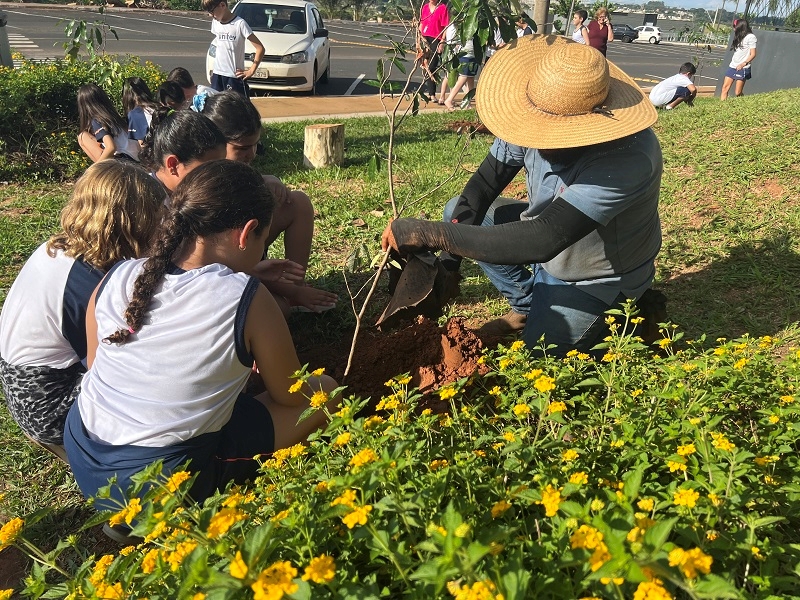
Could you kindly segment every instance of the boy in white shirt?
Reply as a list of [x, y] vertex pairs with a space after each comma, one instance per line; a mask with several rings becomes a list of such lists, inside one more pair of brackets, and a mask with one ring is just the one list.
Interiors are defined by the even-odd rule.
[[[254, 75], [265, 51], [263, 46], [247, 23], [240, 17], [235, 17], [229, 8], [226, 0], [203, 0], [203, 8], [213, 17], [211, 31], [216, 37], [216, 54], [211, 82], [211, 87], [220, 92], [230, 89], [247, 96], [247, 87], [245, 80]], [[244, 70], [245, 41], [250, 40], [255, 49], [255, 54], [252, 65], [249, 70]]]
[[649, 97], [652, 104], [658, 108], [673, 109], [682, 102], [686, 102], [687, 105], [692, 106], [697, 93], [697, 89], [691, 78], [696, 72], [696, 67], [690, 62], [686, 62], [680, 68], [679, 73], [662, 81], [652, 88]]

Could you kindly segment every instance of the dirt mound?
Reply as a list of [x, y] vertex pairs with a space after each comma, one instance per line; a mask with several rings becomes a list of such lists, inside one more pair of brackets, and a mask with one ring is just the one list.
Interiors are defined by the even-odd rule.
[[309, 363], [313, 369], [324, 365], [327, 373], [348, 387], [349, 392], [364, 397], [379, 398], [389, 390], [383, 384], [394, 376], [409, 372], [412, 378], [412, 385], [427, 393], [483, 369], [477, 362], [484, 344], [474, 333], [466, 328], [463, 319], [457, 318], [450, 319], [442, 328], [429, 319], [419, 317], [414, 322], [387, 333], [369, 329], [360, 334], [350, 373], [346, 379], [342, 376], [346, 367], [349, 341], [344, 341], [338, 348], [319, 347], [299, 352], [300, 363]]

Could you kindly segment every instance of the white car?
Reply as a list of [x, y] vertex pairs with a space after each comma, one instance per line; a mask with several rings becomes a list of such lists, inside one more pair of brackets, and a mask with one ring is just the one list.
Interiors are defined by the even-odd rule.
[[[327, 83], [330, 75], [330, 44], [327, 30], [315, 5], [303, 0], [240, 0], [232, 10], [233, 14], [244, 19], [264, 46], [265, 54], [253, 77], [246, 81], [251, 89], [316, 92], [317, 83]], [[216, 54], [215, 41], [211, 41], [206, 60], [206, 70], [210, 83]], [[245, 70], [251, 66], [255, 48], [247, 40], [245, 51]]]
[[646, 41], [651, 44], [656, 44], [660, 43], [662, 34], [658, 27], [648, 25], [644, 25], [633, 28], [638, 31], [637, 41]]

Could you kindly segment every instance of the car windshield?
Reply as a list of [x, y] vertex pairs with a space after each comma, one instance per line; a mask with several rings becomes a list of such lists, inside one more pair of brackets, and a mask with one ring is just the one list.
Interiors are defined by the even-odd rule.
[[235, 14], [245, 20], [254, 31], [286, 33], [306, 33], [307, 29], [306, 15], [303, 7], [276, 5], [241, 3], [236, 6]]

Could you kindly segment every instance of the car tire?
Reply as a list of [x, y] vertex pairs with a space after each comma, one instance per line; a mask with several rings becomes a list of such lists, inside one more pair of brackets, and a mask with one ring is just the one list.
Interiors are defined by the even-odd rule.
[[653, 36], [649, 38], [649, 43], [652, 44], [656, 44], [658, 43], [658, 39], [654, 36]]
[[629, 36], [623, 36], [621, 40], [625, 43], [630, 43], [634, 40]]
[[330, 75], [330, 67], [331, 69], [330, 60], [330, 55], [328, 58], [328, 65], [325, 71], [322, 75], [319, 81], [323, 84], [327, 84], [329, 83]]
[[318, 65], [315, 63], [313, 72], [312, 83], [311, 87], [309, 90], [309, 95], [313, 96], [317, 95]]

